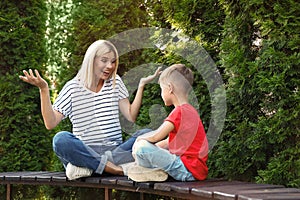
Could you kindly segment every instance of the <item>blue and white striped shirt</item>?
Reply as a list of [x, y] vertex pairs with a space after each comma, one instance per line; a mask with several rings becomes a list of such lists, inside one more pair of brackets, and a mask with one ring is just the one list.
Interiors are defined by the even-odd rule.
[[116, 84], [113, 88], [113, 79], [105, 81], [103, 86], [99, 92], [97, 93], [91, 91], [85, 87], [77, 80], [73, 79], [67, 82], [59, 94], [53, 105], [53, 108], [64, 115], [65, 117], [69, 117], [73, 127], [73, 133], [87, 145], [93, 145], [115, 143], [121, 143], [122, 139], [121, 128], [119, 118], [119, 100], [126, 98], [129, 96], [128, 92], [123, 82], [118, 75], [116, 78]]

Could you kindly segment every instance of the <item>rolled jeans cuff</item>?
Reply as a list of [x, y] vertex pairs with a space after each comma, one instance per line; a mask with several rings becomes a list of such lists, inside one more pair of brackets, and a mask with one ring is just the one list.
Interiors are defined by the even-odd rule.
[[102, 174], [104, 170], [108, 160], [108, 157], [106, 155], [102, 155], [101, 158], [100, 163], [98, 167], [95, 172], [96, 173], [98, 174]]

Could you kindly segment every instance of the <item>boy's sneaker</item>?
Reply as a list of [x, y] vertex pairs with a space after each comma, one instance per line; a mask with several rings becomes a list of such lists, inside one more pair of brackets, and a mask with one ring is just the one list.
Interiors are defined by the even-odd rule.
[[78, 167], [73, 165], [70, 163], [68, 163], [66, 169], [66, 175], [70, 181], [71, 180], [77, 179], [83, 177], [88, 177], [92, 175], [93, 171], [90, 169], [82, 167]]
[[134, 165], [128, 169], [128, 177], [132, 180], [138, 182], [149, 182], [147, 181], [161, 182], [167, 180], [168, 176], [168, 174], [164, 171], [160, 169], [154, 168], [155, 169], [147, 168], [138, 165]]
[[126, 176], [128, 176], [128, 170], [132, 167], [136, 165], [136, 163], [134, 162], [130, 162], [128, 163], [121, 164], [118, 166], [122, 167], [123, 171], [123, 174]]

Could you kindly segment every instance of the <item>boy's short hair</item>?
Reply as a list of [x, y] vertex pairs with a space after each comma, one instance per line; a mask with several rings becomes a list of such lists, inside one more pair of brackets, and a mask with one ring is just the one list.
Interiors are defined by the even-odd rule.
[[163, 71], [159, 79], [159, 84], [166, 84], [171, 83], [175, 85], [175, 87], [179, 87], [180, 88], [188, 93], [192, 88], [192, 85], [194, 80], [194, 76], [192, 70], [187, 67], [183, 64], [175, 64], [173, 65], [172, 65]]

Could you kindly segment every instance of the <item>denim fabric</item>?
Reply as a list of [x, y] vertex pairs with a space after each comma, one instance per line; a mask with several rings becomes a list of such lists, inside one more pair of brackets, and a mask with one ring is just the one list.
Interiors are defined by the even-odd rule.
[[80, 167], [85, 167], [93, 170], [94, 173], [102, 174], [104, 170], [106, 164], [108, 160], [112, 162], [117, 165], [134, 161], [132, 154], [132, 147], [137, 137], [147, 132], [151, 131], [151, 129], [145, 129], [138, 131], [134, 134], [126, 141], [118, 146], [114, 145], [91, 145], [89, 146], [85, 144], [73, 134], [69, 132], [65, 131], [60, 132], [55, 135], [53, 139], [53, 149], [56, 154], [63, 164], [65, 168], [69, 162], [74, 165]]
[[144, 134], [149, 132], [153, 130], [149, 129], [141, 129], [133, 134], [130, 138], [113, 150], [112, 151], [108, 151], [105, 153], [108, 157], [108, 160], [112, 162], [117, 165], [123, 164], [125, 163], [134, 162], [134, 159], [132, 155], [132, 147], [137, 137]]
[[85, 145], [81, 140], [71, 133], [66, 131], [63, 131], [56, 134], [53, 139], [53, 149], [56, 154], [62, 162], [65, 167], [66, 167], [69, 162], [74, 165], [80, 167], [85, 167], [91, 169], [96, 173], [102, 174], [103, 171], [105, 167], [107, 160], [107, 156], [103, 154], [101, 155], [94, 150], [89, 146]]
[[191, 173], [187, 170], [180, 158], [180, 157], [170, 153], [168, 150], [160, 148], [153, 144], [152, 144], [145, 140], [141, 140], [136, 143], [134, 148], [133, 153], [136, 158], [136, 162], [141, 166], [149, 168], [157, 168], [161, 169], [165, 171], [172, 177], [176, 180], [183, 181], [194, 181], [195, 179]]

